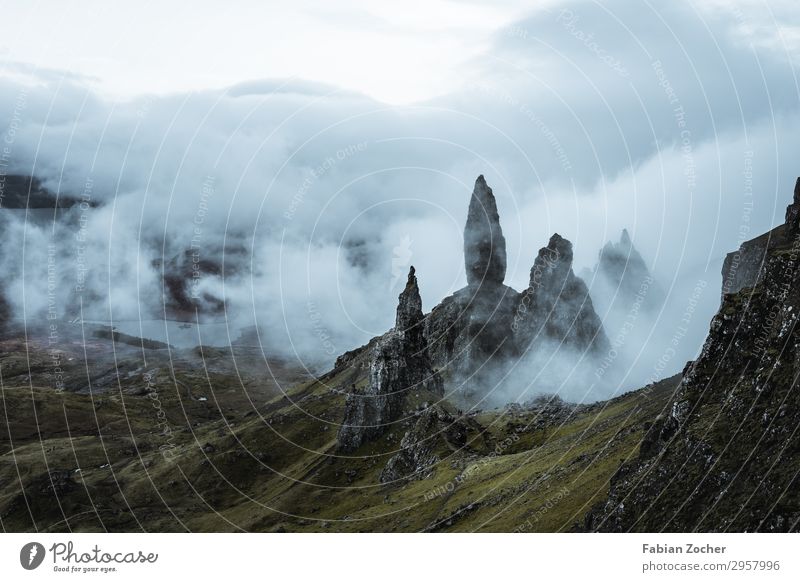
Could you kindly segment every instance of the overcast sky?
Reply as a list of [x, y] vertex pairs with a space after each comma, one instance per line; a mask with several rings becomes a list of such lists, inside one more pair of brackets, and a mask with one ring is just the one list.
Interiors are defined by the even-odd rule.
[[[388, 103], [404, 104], [456, 91], [473, 70], [475, 58], [491, 53], [497, 32], [505, 29], [513, 35], [515, 23], [540, 12], [561, 10], [558, 0], [408, 0], [402, 3], [379, 0], [306, 0], [291, 2], [236, 0], [224, 3], [201, 0], [190, 2], [147, 2], [88, 0], [44, 0], [28, 2], [2, 1], [4, 26], [0, 47], [5, 59], [87, 76], [97, 88], [118, 96], [217, 88], [252, 79], [294, 77], [321, 82], [359, 92]], [[791, 0], [705, 1], [691, 3], [698, 22], [727, 12], [730, 26], [745, 41], [792, 52], [798, 49], [798, 30]], [[623, 24], [630, 23], [627, 7], [614, 2], [596, 3]], [[647, 50], [648, 37], [636, 39], [624, 34], [618, 40], [630, 43], [629, 50]], [[711, 24], [708, 37], [726, 33]], [[647, 12], [658, 13], [660, 2], [647, 6]], [[584, 19], [581, 25], [589, 34], [593, 24]], [[560, 49], [556, 44], [545, 52], [552, 53]], [[542, 31], [531, 30], [529, 40]]]
[[5, 27], [2, 49], [9, 59], [44, 67], [70, 71], [95, 79], [97, 87], [119, 96], [217, 88], [252, 79], [298, 77], [357, 91], [390, 104], [408, 103], [456, 90], [466, 62], [490, 49], [492, 33], [530, 11], [523, 2], [514, 0], [486, 1], [409, 0], [403, 3], [369, 0], [334, 2], [323, 0], [292, 2], [237, 1], [221, 3], [204, 0], [189, 2], [105, 2], [101, 0], [83, 0], [67, 3], [52, 0], [40, 2], [2, 2]]
[[[299, 344], [319, 348], [320, 320], [308, 314], [313, 303], [340, 353], [391, 326], [398, 270], [414, 262], [427, 309], [464, 283], [460, 236], [473, 181], [482, 172], [494, 189], [509, 247], [509, 284], [524, 288], [535, 253], [556, 230], [574, 242], [577, 268], [592, 267], [600, 247], [626, 227], [680, 312], [697, 280], [707, 280], [711, 288], [682, 357], [694, 355], [718, 302], [719, 269], [725, 253], [781, 221], [800, 167], [799, 95], [800, 13], [791, 0], [634, 2], [628, 0], [535, 2], [412, 0], [408, 2], [115, 2], [0, 2], [5, 31], [0, 36], [0, 115], [13, 121], [13, 170], [38, 175], [54, 190], [79, 194], [91, 177], [94, 199], [112, 202], [94, 216], [98, 288], [111, 288], [114, 308], [134, 314], [156, 276], [148, 270], [152, 253], [175, 253], [188, 245], [204, 184], [211, 176], [215, 188], [203, 234], [208, 254], [236, 239], [252, 247], [254, 276], [225, 286], [230, 301], [286, 332]], [[107, 272], [114, 255], [140, 267]], [[38, 231], [30, 227], [25, 234], [31, 245]]]

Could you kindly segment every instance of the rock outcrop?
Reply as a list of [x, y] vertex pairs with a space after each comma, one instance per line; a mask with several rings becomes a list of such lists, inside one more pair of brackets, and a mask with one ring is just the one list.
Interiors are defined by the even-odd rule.
[[464, 259], [468, 285], [445, 299], [430, 312], [425, 321], [425, 333], [433, 366], [457, 385], [468, 379], [469, 386], [456, 392], [468, 393], [474, 391], [470, 386], [483, 383], [494, 366], [516, 355], [511, 325], [519, 296], [518, 292], [504, 284], [506, 269], [506, 247], [493, 192], [481, 174], [477, 179], [471, 196], [464, 234]]
[[582, 279], [576, 276], [572, 268], [573, 256], [572, 243], [556, 233], [551, 237], [547, 246], [540, 249], [530, 273], [529, 287], [521, 294], [512, 327], [516, 334], [517, 344], [521, 352], [535, 350], [537, 345], [545, 341], [554, 341], [565, 347], [596, 352], [606, 349], [608, 342], [600, 319], [595, 312], [588, 289]]
[[470, 202], [464, 234], [464, 255], [468, 286], [475, 286], [484, 284], [501, 285], [504, 281], [507, 267], [506, 244], [500, 224], [496, 201], [492, 191], [481, 174], [476, 181]]
[[390, 483], [405, 479], [420, 479], [428, 477], [440, 460], [439, 450], [443, 450], [449, 452], [463, 448], [467, 441], [467, 426], [439, 405], [433, 405], [419, 412], [417, 422], [404, 436], [400, 444], [400, 451], [391, 457], [380, 476], [381, 483]]
[[786, 237], [786, 226], [782, 224], [756, 238], [752, 239], [741, 244], [738, 250], [727, 254], [723, 264], [722, 273], [723, 282], [721, 293], [723, 302], [726, 295], [736, 293], [746, 288], [752, 288], [763, 280], [765, 264], [771, 250], [785, 243]]
[[779, 225], [758, 237], [742, 243], [736, 251], [727, 254], [723, 264], [722, 273], [723, 280], [722, 293], [722, 301], [729, 294], [737, 293], [743, 289], [754, 287], [763, 280], [765, 273], [764, 267], [771, 252], [775, 249], [790, 243], [800, 230], [800, 178], [798, 178], [795, 186], [792, 204], [787, 206], [784, 224]]
[[627, 229], [623, 229], [618, 243], [608, 242], [600, 251], [595, 269], [588, 275], [596, 301], [603, 311], [617, 309], [628, 313], [636, 304], [636, 310], [655, 311], [665, 303], [665, 293], [655, 281], [643, 258], [634, 246]]
[[[585, 528], [598, 531], [791, 531], [800, 521], [796, 463], [800, 450], [797, 428], [800, 423], [800, 396], [796, 386], [800, 370], [800, 329], [797, 324], [800, 304], [800, 235], [776, 237], [774, 243], [761, 247], [767, 249], [756, 285], [736, 293], [726, 293], [698, 359], [686, 368], [680, 385], [664, 415], [655, 421], [644, 436], [637, 459], [622, 465], [612, 480], [608, 499], [587, 515]], [[787, 212], [786, 232], [796, 232], [797, 213]]]
[[425, 333], [434, 367], [452, 377], [469, 377], [477, 370], [490, 364], [513, 357], [516, 353], [513, 338], [512, 324], [516, 306], [520, 295], [513, 289], [504, 285], [482, 283], [478, 286], [469, 286], [458, 291], [445, 299], [430, 312], [425, 321]]
[[[522, 294], [504, 284], [506, 268], [506, 250], [495, 199], [483, 176], [478, 176], [471, 197], [464, 237], [465, 265], [468, 285], [446, 298], [425, 317], [421, 326], [427, 357], [426, 361], [448, 385], [448, 391], [459, 405], [472, 406], [503, 381], [504, 370], [548, 341], [584, 353], [596, 354], [608, 345], [601, 321], [595, 312], [585, 284], [572, 270], [572, 244], [556, 233], [546, 247], [541, 249], [531, 272], [530, 286]], [[380, 362], [398, 356], [390, 333], [340, 357], [335, 367], [340, 368], [363, 356], [366, 350], [372, 350], [372, 366], [378, 369], [386, 365]], [[415, 303], [413, 318], [421, 317], [418, 311]], [[410, 340], [415, 344], [420, 340], [416, 336]], [[535, 373], [527, 364], [526, 372]], [[353, 413], [359, 408], [354, 404]], [[543, 366], [548, 358], [542, 358]]]
[[430, 363], [424, 331], [424, 317], [414, 266], [410, 270], [405, 288], [399, 296], [395, 328], [380, 339], [372, 349], [370, 356], [369, 382], [365, 390], [351, 392], [347, 397], [345, 405], [345, 417], [338, 436], [339, 449], [346, 452], [353, 451], [366, 442], [376, 439], [386, 432], [389, 425], [401, 417], [409, 397], [430, 394], [439, 397], [443, 395], [441, 384]]

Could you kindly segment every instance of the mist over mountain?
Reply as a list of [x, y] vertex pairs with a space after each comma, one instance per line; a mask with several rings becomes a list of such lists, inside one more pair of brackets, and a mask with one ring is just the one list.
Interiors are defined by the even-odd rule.
[[800, 529], [798, 380], [800, 376], [800, 182], [796, 157], [800, 147], [800, 12], [791, 0], [646, 3], [575, 0], [388, 3], [372, 1], [158, 5], [88, 0], [77, 5], [52, 1], [4, 5], [5, 32], [0, 45], [0, 530], [37, 533], [218, 531], [791, 532]]
[[[461, 237], [472, 176], [484, 173], [498, 191], [497, 206], [505, 222], [507, 284], [519, 290], [528, 286], [531, 253], [556, 232], [573, 243], [575, 270], [595, 267], [596, 251], [626, 228], [672, 306], [656, 317], [654, 337], [675, 335], [664, 315], [683, 312], [691, 300], [705, 317], [716, 307], [712, 292], [693, 299], [698, 280], [716, 289], [722, 256], [743, 241], [740, 224], [752, 234], [765, 231], [779, 215], [778, 184], [794, 176], [786, 157], [797, 148], [796, 113], [786, 47], [752, 36], [733, 15], [710, 6], [699, 19], [688, 2], [671, 3], [658, 14], [617, 1], [611, 13], [588, 3], [568, 2], [553, 10], [538, 10], [492, 34], [484, 56], [472, 59], [459, 87], [422, 103], [388, 106], [355, 91], [294, 79], [252, 81], [218, 89], [109, 99], [84, 77], [12, 63], [0, 84], [0, 109], [10, 123], [3, 175], [33, 176], [58, 198], [90, 199], [92, 208], [60, 210], [57, 224], [23, 223], [19, 211], [4, 213], [3, 246], [26, 250], [24, 275], [18, 258], [3, 256], [5, 298], [15, 313], [40, 318], [48, 308], [48, 243], [58, 241], [50, 276], [56, 278], [55, 301], [59, 314], [72, 316], [81, 302], [87, 319], [118, 321], [188, 316], [195, 307], [205, 319], [227, 323], [224, 341], [257, 324], [265, 345], [320, 367], [392, 326], [392, 302], [412, 262], [425, 277], [419, 281], [426, 310], [465, 285]], [[693, 319], [667, 370], [674, 372], [699, 349], [704, 333], [702, 317]], [[163, 266], [178, 260], [180, 271], [198, 273], [191, 285], [165, 280]], [[653, 345], [640, 372], [648, 378], [665, 348]], [[509, 68], [536, 62], [537, 77], [509, 73]], [[612, 13], [649, 42], [644, 52]], [[679, 46], [696, 46], [706, 58], [689, 60]], [[611, 67], [596, 55], [597, 46], [620, 63]], [[759, 191], [747, 189], [755, 174]], [[591, 29], [594, 44], [581, 41]], [[759, 16], [742, 7], [748, 19]]]

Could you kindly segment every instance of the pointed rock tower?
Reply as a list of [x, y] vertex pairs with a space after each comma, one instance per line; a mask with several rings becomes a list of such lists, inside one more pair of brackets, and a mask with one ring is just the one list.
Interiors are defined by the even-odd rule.
[[592, 291], [603, 312], [613, 308], [628, 312], [636, 304], [645, 310], [655, 311], [661, 307], [666, 299], [664, 293], [655, 281], [648, 268], [646, 263], [634, 246], [627, 230], [623, 229], [618, 243], [608, 242], [599, 253], [597, 265], [592, 275]]
[[506, 244], [501, 228], [495, 199], [492, 190], [487, 184], [484, 178], [481, 174], [476, 180], [470, 202], [464, 234], [464, 253], [467, 281], [469, 286], [488, 284], [493, 285], [502, 285], [505, 278], [507, 265]]
[[407, 399], [412, 395], [429, 394], [439, 397], [443, 394], [441, 384], [432, 369], [427, 351], [427, 345], [424, 335], [422, 304], [414, 268], [412, 265], [404, 290], [399, 296], [395, 328], [376, 343], [370, 357], [369, 383], [366, 390], [349, 393], [345, 405], [345, 417], [338, 436], [339, 449], [346, 452], [354, 450], [366, 442], [380, 437], [402, 416]]
[[489, 365], [513, 356], [512, 332], [510, 326], [519, 293], [504, 284], [506, 269], [506, 245], [500, 224], [496, 203], [492, 190], [481, 175], [477, 179], [471, 196], [464, 234], [464, 258], [468, 285], [442, 301], [426, 318], [425, 332], [433, 366], [453, 378], [469, 377], [478, 382], [482, 382], [474, 377], [475, 370], [488, 370]]
[[540, 249], [531, 270], [529, 286], [521, 296], [513, 325], [521, 352], [536, 350], [537, 346], [549, 341], [564, 347], [573, 348], [579, 351], [600, 352], [609, 345], [600, 320], [596, 313], [587, 287], [583, 280], [575, 275], [572, 268], [573, 258], [572, 243], [556, 233], [550, 239], [547, 246]]

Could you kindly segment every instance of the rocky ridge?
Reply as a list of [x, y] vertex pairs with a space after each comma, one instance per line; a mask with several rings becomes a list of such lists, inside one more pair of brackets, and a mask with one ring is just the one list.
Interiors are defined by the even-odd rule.
[[[436, 394], [441, 393], [444, 382], [449, 400], [459, 406], [470, 407], [484, 400], [487, 394], [496, 387], [505, 370], [540, 350], [548, 343], [582, 353], [596, 354], [607, 347], [608, 342], [584, 282], [574, 274], [572, 267], [573, 256], [571, 243], [556, 233], [552, 236], [547, 246], [540, 250], [532, 268], [529, 286], [522, 294], [505, 285], [506, 249], [494, 195], [483, 176], [478, 176], [471, 196], [465, 229], [464, 260], [468, 285], [446, 298], [427, 315], [423, 315], [414, 269], [409, 276], [409, 283], [401, 295], [396, 329], [358, 349], [337, 358], [336, 370], [353, 365], [369, 365], [370, 381], [364, 393], [356, 392], [348, 396], [344, 426], [339, 435], [339, 447], [349, 452], [383, 434], [381, 423], [392, 422], [409, 410], [399, 395], [432, 377], [436, 378]], [[397, 331], [412, 328], [414, 334]], [[414, 449], [408, 441], [406, 449]]]
[[723, 295], [722, 306], [710, 324], [710, 331], [698, 359], [687, 366], [680, 385], [666, 412], [654, 421], [643, 439], [637, 459], [624, 464], [612, 479], [608, 499], [588, 514], [584, 528], [594, 531], [793, 531], [800, 522], [800, 499], [798, 495], [796, 459], [800, 453], [799, 425], [800, 393], [796, 390], [800, 366], [800, 334], [796, 323], [800, 309], [800, 240], [798, 229], [800, 198], [796, 187], [793, 205], [788, 206], [784, 228], [771, 231], [774, 240], [765, 249], [763, 265], [747, 287]]

